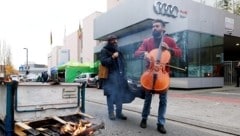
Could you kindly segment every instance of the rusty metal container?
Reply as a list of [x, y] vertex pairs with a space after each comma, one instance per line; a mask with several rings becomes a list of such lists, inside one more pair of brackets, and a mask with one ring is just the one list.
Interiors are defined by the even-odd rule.
[[[93, 118], [89, 115], [84, 113], [85, 111], [85, 86], [77, 83], [61, 83], [54, 85], [50, 83], [28, 82], [20, 83], [13, 81], [0, 86], [0, 128], [5, 136], [20, 135], [44, 135], [41, 133], [46, 132], [39, 129], [40, 128], [49, 131], [51, 130], [43, 126], [51, 126], [51, 129], [60, 128], [64, 127], [69, 122], [79, 126], [78, 122], [80, 121], [87, 122], [82, 120], [86, 117]], [[99, 129], [104, 127], [103, 122], [99, 125], [94, 125], [89, 128], [89, 132], [97, 128]], [[49, 132], [49, 136], [53, 133], [54, 130], [52, 130]], [[72, 135], [69, 132], [68, 135]]]

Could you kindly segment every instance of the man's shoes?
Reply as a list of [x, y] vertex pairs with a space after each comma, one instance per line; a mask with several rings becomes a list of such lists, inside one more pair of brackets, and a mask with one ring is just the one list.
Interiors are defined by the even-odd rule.
[[147, 126], [147, 120], [146, 119], [142, 119], [140, 125], [141, 128], [146, 128]]
[[116, 116], [118, 117], [116, 118], [123, 120], [127, 120], [127, 117], [125, 115], [121, 114]]
[[109, 113], [109, 119], [111, 120], [115, 120], [116, 118], [114, 114], [115, 113]]
[[165, 127], [164, 129], [164, 125], [162, 125], [158, 124], [157, 127], [157, 129], [160, 133], [165, 134], [167, 133]]

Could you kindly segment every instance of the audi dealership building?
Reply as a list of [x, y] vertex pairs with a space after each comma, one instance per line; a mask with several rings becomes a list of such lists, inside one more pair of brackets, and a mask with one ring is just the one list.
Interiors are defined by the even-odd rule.
[[[117, 35], [119, 39], [118, 40], [119, 48], [123, 53], [126, 60], [126, 67], [127, 77], [137, 83], [143, 71], [146, 70], [145, 64], [146, 62], [141, 58], [135, 58], [133, 54], [142, 42], [144, 38], [151, 36], [152, 24], [152, 19], [161, 19], [167, 23], [166, 28], [167, 34], [174, 38], [177, 44], [182, 50], [182, 57], [178, 58], [172, 57], [170, 64], [181, 69], [171, 68], [171, 77], [170, 88], [181, 88], [185, 89], [196, 88], [223, 87], [226, 70], [224, 68], [225, 62], [232, 61], [236, 61], [240, 60], [240, 44], [240, 17], [231, 13], [195, 2], [191, 0], [123, 0], [115, 7], [103, 14], [97, 17], [94, 22], [94, 38], [97, 40], [105, 40], [108, 35], [113, 34]], [[99, 46], [95, 47], [95, 55], [97, 60], [101, 46], [100, 44]]]

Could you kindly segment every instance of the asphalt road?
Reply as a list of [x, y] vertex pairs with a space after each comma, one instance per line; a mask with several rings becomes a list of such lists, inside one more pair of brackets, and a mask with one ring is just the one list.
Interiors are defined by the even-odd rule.
[[[143, 101], [138, 99], [139, 100], [134, 100], [134, 102], [130, 104], [133, 110], [126, 109], [124, 110], [124, 114], [128, 117], [127, 121], [118, 120], [112, 121], [108, 119], [107, 113], [107, 109], [105, 97], [103, 96], [102, 91], [94, 88], [86, 88], [86, 113], [95, 116], [99, 121], [103, 121], [105, 123], [105, 127], [106, 129], [100, 131], [102, 132], [97, 135], [106, 136], [151, 136], [162, 135], [156, 129], [156, 116], [152, 115], [150, 117], [148, 121], [148, 128], [144, 129], [140, 128], [139, 125], [141, 118], [141, 116], [139, 112], [135, 112], [141, 110]], [[173, 136], [230, 136], [232, 135], [228, 134], [217, 131], [196, 126], [178, 122], [173, 120], [167, 120], [166, 127], [166, 128], [168, 132], [166, 135]], [[202, 95], [210, 92], [202, 92], [198, 95]], [[210, 95], [216, 95], [214, 93]], [[219, 95], [223, 95], [221, 94], [216, 94]], [[200, 92], [196, 92], [194, 93], [198, 93]]]
[[[116, 120], [112, 121], [108, 119], [106, 105], [99, 104], [91, 102], [86, 102], [86, 113], [91, 115], [95, 117], [97, 121], [95, 123], [99, 123], [103, 121], [105, 124], [105, 129], [103, 129], [94, 133], [98, 136], [153, 136], [162, 135], [156, 129], [156, 118], [151, 116], [148, 120], [148, 126], [145, 130], [139, 127], [140, 119], [140, 114], [138, 113], [126, 110], [123, 111], [124, 113], [128, 118], [129, 119], [125, 121], [121, 120]], [[210, 130], [201, 128], [172, 121], [167, 121], [166, 126], [167, 132], [166, 136], [232, 136], [227, 134]]]

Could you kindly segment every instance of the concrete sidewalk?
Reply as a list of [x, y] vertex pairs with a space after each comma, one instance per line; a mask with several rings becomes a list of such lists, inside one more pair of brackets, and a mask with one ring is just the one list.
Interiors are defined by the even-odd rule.
[[[240, 135], [240, 88], [236, 88], [232, 86], [226, 86], [222, 88], [205, 89], [191, 90], [175, 90], [171, 89], [169, 90], [168, 101], [167, 115], [166, 116], [168, 120], [172, 120], [193, 125], [220, 131], [226, 132], [230, 134]], [[86, 88], [86, 100], [93, 101], [105, 104], [107, 99], [103, 96], [102, 90], [98, 90], [90, 89]], [[124, 109], [134, 111], [139, 113], [139, 122], [141, 119], [141, 114], [142, 108], [144, 101], [143, 99], [136, 98], [132, 103], [128, 104], [124, 104]], [[158, 104], [159, 100], [158, 99], [158, 95], [154, 95], [152, 103], [151, 116], [157, 116]], [[94, 92], [97, 97], [92, 97]]]

